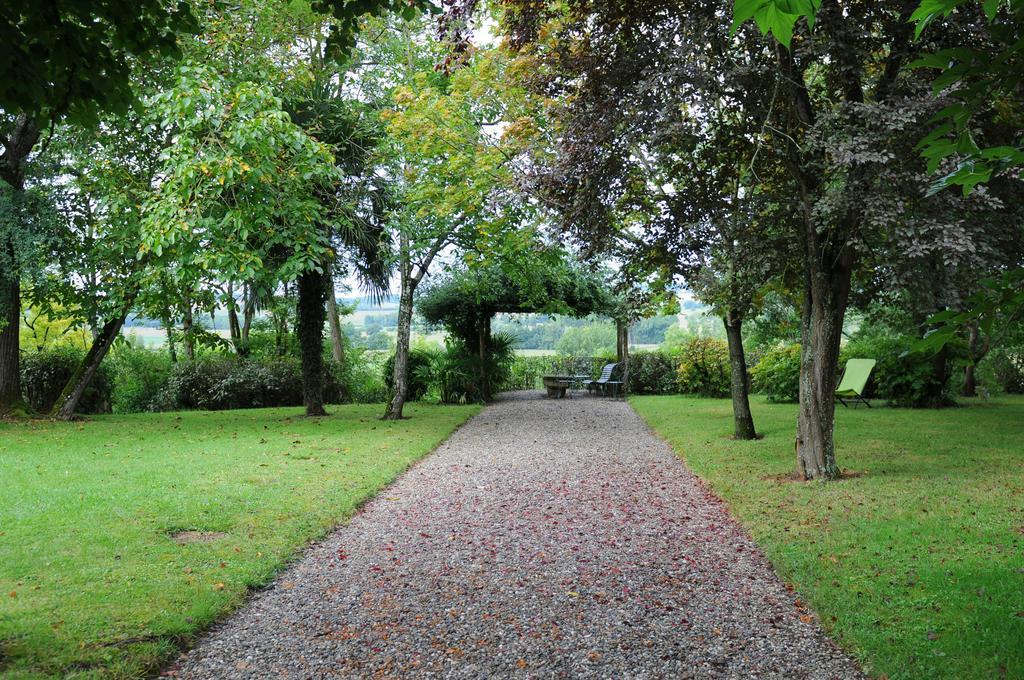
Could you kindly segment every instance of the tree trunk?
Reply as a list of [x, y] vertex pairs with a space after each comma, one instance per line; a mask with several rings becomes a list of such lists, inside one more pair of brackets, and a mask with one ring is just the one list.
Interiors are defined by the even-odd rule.
[[622, 364], [621, 378], [622, 382], [621, 395], [624, 396], [629, 390], [629, 332], [630, 324], [626, 321], [616, 319], [616, 350], [617, 362]]
[[479, 366], [480, 392], [480, 397], [481, 401], [486, 402], [490, 400], [490, 393], [487, 368], [487, 354], [489, 330], [488, 331], [489, 319], [482, 316], [477, 320], [477, 346]]
[[246, 352], [241, 339], [241, 328], [237, 311], [235, 307], [234, 288], [233, 283], [229, 282], [227, 288], [227, 294], [229, 301], [227, 312], [229, 324], [229, 333], [231, 341], [237, 355], [244, 356]]
[[975, 365], [973, 364], [969, 364], [964, 367], [964, 378], [961, 395], [965, 397], [977, 397], [977, 387]]
[[387, 420], [398, 420], [403, 418], [403, 409], [408, 393], [408, 375], [409, 353], [413, 307], [413, 297], [415, 290], [415, 283], [403, 276], [398, 312], [396, 346], [393, 374], [394, 394], [382, 419]]
[[629, 325], [626, 321], [616, 320], [616, 349], [617, 361], [621, 363], [627, 361], [629, 352]]
[[71, 376], [51, 410], [51, 415], [60, 420], [72, 420], [77, 407], [113, 343], [118, 336], [129, 312], [135, 297], [134, 293], [126, 302], [120, 314], [103, 325], [82, 362]]
[[330, 331], [332, 356], [335, 362], [339, 364], [343, 363], [345, 359], [345, 355], [343, 335], [338, 311], [334, 285], [334, 280], [332, 275], [328, 275], [325, 282], [327, 297], [326, 303], [327, 307], [327, 313]]
[[[17, 273], [14, 268], [0, 272], [0, 306], [2, 313], [0, 332], [0, 414], [20, 408], [22, 404], [20, 378], [20, 357], [19, 342], [20, 320], [20, 284]], [[13, 257], [13, 245], [9, 244], [8, 254]]]
[[801, 328], [802, 339], [799, 396], [800, 402], [796, 448], [798, 473], [805, 479], [834, 479], [839, 477], [840, 471], [835, 458], [833, 431], [840, 344], [852, 273], [852, 254], [848, 248], [840, 247], [838, 254], [826, 244], [813, 223], [808, 220], [805, 242], [805, 286]]
[[735, 310], [730, 310], [723, 319], [725, 326], [728, 342], [731, 372], [731, 390], [734, 418], [734, 435], [736, 439], [745, 440], [751, 440], [757, 437], [749, 403], [749, 388], [745, 355], [742, 338], [742, 315]]
[[195, 342], [193, 330], [193, 314], [191, 300], [187, 295], [184, 300], [184, 310], [182, 326], [182, 337], [185, 354], [187, 359], [191, 361], [195, 359]]
[[174, 335], [173, 322], [169, 317], [162, 320], [166, 332], [168, 351], [172, 363], [177, 363], [178, 360]]
[[298, 283], [296, 332], [300, 349], [303, 389], [303, 399], [307, 416], [327, 416], [323, 402], [323, 375], [324, 371], [323, 352], [323, 333], [326, 314], [325, 301], [326, 295], [325, 274], [314, 271], [308, 271], [299, 276]]
[[963, 397], [973, 397], [977, 396], [977, 388], [976, 367], [978, 362], [982, 360], [987, 353], [989, 348], [989, 344], [987, 340], [983, 345], [980, 342], [980, 336], [979, 329], [976, 323], [971, 325], [969, 329], [968, 346], [968, 355], [969, 363], [965, 366], [964, 373], [964, 381], [961, 393]]
[[[19, 337], [20, 333], [20, 275], [16, 245], [11, 234], [2, 245], [3, 253], [0, 257], [0, 413], [23, 409], [24, 405], [21, 394]], [[24, 169], [23, 164], [38, 140], [40, 132], [32, 118], [21, 113], [15, 121], [13, 129], [5, 144], [5, 151], [0, 157], [0, 181], [7, 183], [16, 200], [24, 189]]]
[[243, 290], [243, 320], [240, 335], [241, 341], [244, 346], [248, 348], [251, 327], [255, 312], [255, 295], [251, 284], [245, 284]]
[[948, 383], [952, 376], [952, 369], [949, 350], [948, 346], [943, 346], [932, 358], [932, 374], [931, 379], [924, 392], [923, 400], [918, 406], [929, 408], [943, 408], [956, 403], [947, 395], [946, 390]]

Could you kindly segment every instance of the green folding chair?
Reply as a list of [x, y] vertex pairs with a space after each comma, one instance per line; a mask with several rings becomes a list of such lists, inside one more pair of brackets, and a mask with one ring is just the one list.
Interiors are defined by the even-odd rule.
[[875, 359], [848, 359], [840, 384], [835, 393], [840, 403], [848, 407], [847, 399], [852, 400], [856, 409], [857, 403], [863, 403], [870, 408], [870, 403], [863, 395], [867, 382], [876, 363]]

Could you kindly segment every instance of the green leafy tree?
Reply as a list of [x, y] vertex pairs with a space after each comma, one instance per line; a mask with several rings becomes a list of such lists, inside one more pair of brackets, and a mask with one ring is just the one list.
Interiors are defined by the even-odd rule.
[[422, 23], [407, 22], [381, 27], [380, 38], [355, 57], [376, 67], [360, 75], [360, 89], [390, 95], [393, 105], [382, 115], [388, 131], [378, 153], [394, 200], [389, 221], [400, 287], [393, 397], [383, 418], [400, 419], [407, 392], [409, 343], [416, 290], [437, 261], [461, 258], [471, 269], [499, 257], [509, 263], [529, 257], [534, 238], [533, 218], [515, 190], [515, 170], [520, 154], [515, 130], [498, 133], [494, 128], [500, 123], [514, 123], [522, 117], [521, 101], [501, 87], [505, 65], [499, 53], [491, 49], [478, 52], [454, 73], [447, 74], [434, 69], [446, 49], [431, 37]]

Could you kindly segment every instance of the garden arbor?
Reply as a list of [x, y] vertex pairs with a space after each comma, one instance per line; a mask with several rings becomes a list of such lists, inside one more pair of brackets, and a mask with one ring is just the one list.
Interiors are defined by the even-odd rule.
[[418, 302], [418, 310], [428, 323], [444, 327], [455, 340], [464, 344], [467, 351], [474, 353], [479, 363], [482, 399], [489, 400], [494, 396], [487, 366], [494, 344], [491, 328], [492, 318], [499, 313], [554, 313], [583, 317], [593, 314], [614, 317], [621, 308], [618, 299], [599, 272], [592, 269], [584, 269], [582, 265], [559, 261], [558, 265], [538, 270], [525, 277], [516, 277], [500, 266], [493, 265], [470, 269], [458, 269], [429, 288]]

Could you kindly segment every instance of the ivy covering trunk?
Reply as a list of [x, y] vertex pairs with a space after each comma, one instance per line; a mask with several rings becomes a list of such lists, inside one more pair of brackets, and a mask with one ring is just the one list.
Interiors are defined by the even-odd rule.
[[303, 399], [307, 416], [323, 416], [327, 414], [324, 408], [323, 373], [325, 369], [323, 359], [323, 335], [326, 312], [325, 304], [326, 298], [325, 273], [309, 270], [299, 276], [297, 290], [298, 296], [296, 330], [300, 349]]

